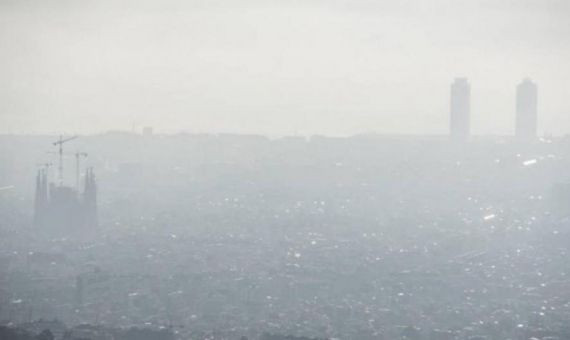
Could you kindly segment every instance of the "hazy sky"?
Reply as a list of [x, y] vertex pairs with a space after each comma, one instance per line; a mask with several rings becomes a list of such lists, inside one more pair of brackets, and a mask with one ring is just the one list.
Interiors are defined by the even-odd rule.
[[446, 133], [448, 128], [449, 85], [455, 76], [468, 76], [472, 86], [473, 134], [511, 134], [514, 122], [514, 86], [527, 75], [539, 84], [539, 131], [560, 134], [570, 133], [570, 0], [392, 0], [185, 0], [41, 0], [0, 0], [0, 132], [49, 132], [88, 133], [150, 125], [163, 132], [231, 132], [279, 135], [296, 133], [342, 135], [370, 132], [391, 133]]

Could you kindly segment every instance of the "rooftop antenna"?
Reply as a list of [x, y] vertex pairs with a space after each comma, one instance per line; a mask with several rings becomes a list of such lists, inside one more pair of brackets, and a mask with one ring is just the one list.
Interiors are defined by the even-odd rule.
[[63, 135], [60, 135], [59, 139], [52, 144], [55, 146], [59, 146], [58, 155], [59, 153], [59, 164], [58, 168], [59, 176], [59, 185], [62, 186], [63, 184], [63, 144], [74, 139], [78, 138], [78, 136], [73, 136], [65, 139], [64, 140]]
[[80, 158], [83, 157], [87, 158], [88, 154], [84, 152], [77, 152], [75, 153], [76, 163], [76, 185], [77, 193], [81, 192], [80, 191]]

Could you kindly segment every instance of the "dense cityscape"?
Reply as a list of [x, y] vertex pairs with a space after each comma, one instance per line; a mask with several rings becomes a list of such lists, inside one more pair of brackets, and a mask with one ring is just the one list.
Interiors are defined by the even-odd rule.
[[[348, 138], [294, 137], [271, 139], [259, 136], [219, 135], [160, 135], [149, 132], [145, 135], [118, 132], [77, 138], [72, 148], [90, 151], [83, 167], [97, 169], [99, 226], [82, 225], [74, 231], [33, 226], [34, 186], [32, 180], [54, 138], [50, 136], [2, 136], [2, 209], [0, 321], [8, 325], [32, 328], [40, 320], [56, 321], [69, 328], [91, 324], [99, 327], [163, 330], [180, 339], [225, 339], [254, 338], [269, 334], [316, 338], [363, 339], [492, 339], [567, 338], [570, 309], [568, 298], [567, 258], [570, 235], [568, 215], [570, 202], [568, 138], [540, 138], [533, 142], [520, 142], [512, 137], [472, 137], [469, 143], [454, 143], [443, 137], [361, 135]], [[71, 154], [63, 163], [73, 169], [75, 158]], [[66, 182], [74, 183], [74, 172], [69, 170]], [[48, 170], [48, 177], [56, 177], [57, 171]], [[112, 331], [99, 330], [99, 338]]]
[[0, 0], [0, 340], [570, 340], [570, 31], [570, 0], [159, 0]]

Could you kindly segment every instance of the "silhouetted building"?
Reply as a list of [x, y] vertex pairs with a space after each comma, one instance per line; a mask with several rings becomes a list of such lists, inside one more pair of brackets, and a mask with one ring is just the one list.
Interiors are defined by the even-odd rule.
[[453, 140], [467, 140], [470, 134], [470, 85], [468, 82], [467, 78], [456, 78], [454, 82], [451, 86], [450, 111], [450, 135]]
[[34, 224], [37, 225], [41, 223], [43, 218], [47, 215], [48, 203], [49, 201], [48, 196], [47, 169], [40, 169], [37, 174], [36, 179], [35, 199], [34, 204]]
[[53, 183], [48, 184], [47, 173], [45, 169], [38, 170], [36, 181], [35, 205], [34, 214], [34, 225], [47, 229], [68, 231], [77, 230], [93, 229], [97, 227], [98, 223], [97, 214], [97, 186], [95, 177], [92, 169], [88, 169], [85, 175], [84, 188], [82, 193], [70, 187]]
[[84, 215], [83, 217], [85, 225], [90, 228], [94, 228], [98, 226], [97, 198], [97, 184], [94, 173], [92, 168], [88, 168], [86, 172], [84, 188], [83, 199], [83, 207]]
[[535, 139], [537, 135], [537, 98], [538, 92], [536, 84], [527, 78], [522, 81], [517, 87], [516, 92], [516, 115], [515, 134], [517, 139], [529, 141]]

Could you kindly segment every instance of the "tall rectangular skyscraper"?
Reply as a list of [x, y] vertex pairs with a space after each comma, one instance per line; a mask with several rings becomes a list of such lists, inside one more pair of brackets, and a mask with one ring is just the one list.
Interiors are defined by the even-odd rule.
[[516, 92], [516, 113], [515, 134], [518, 140], [533, 140], [537, 135], [537, 98], [538, 92], [536, 84], [527, 78], [522, 81], [517, 87]]
[[454, 82], [451, 86], [450, 115], [450, 135], [453, 140], [468, 140], [470, 133], [470, 85], [467, 78], [456, 78]]

